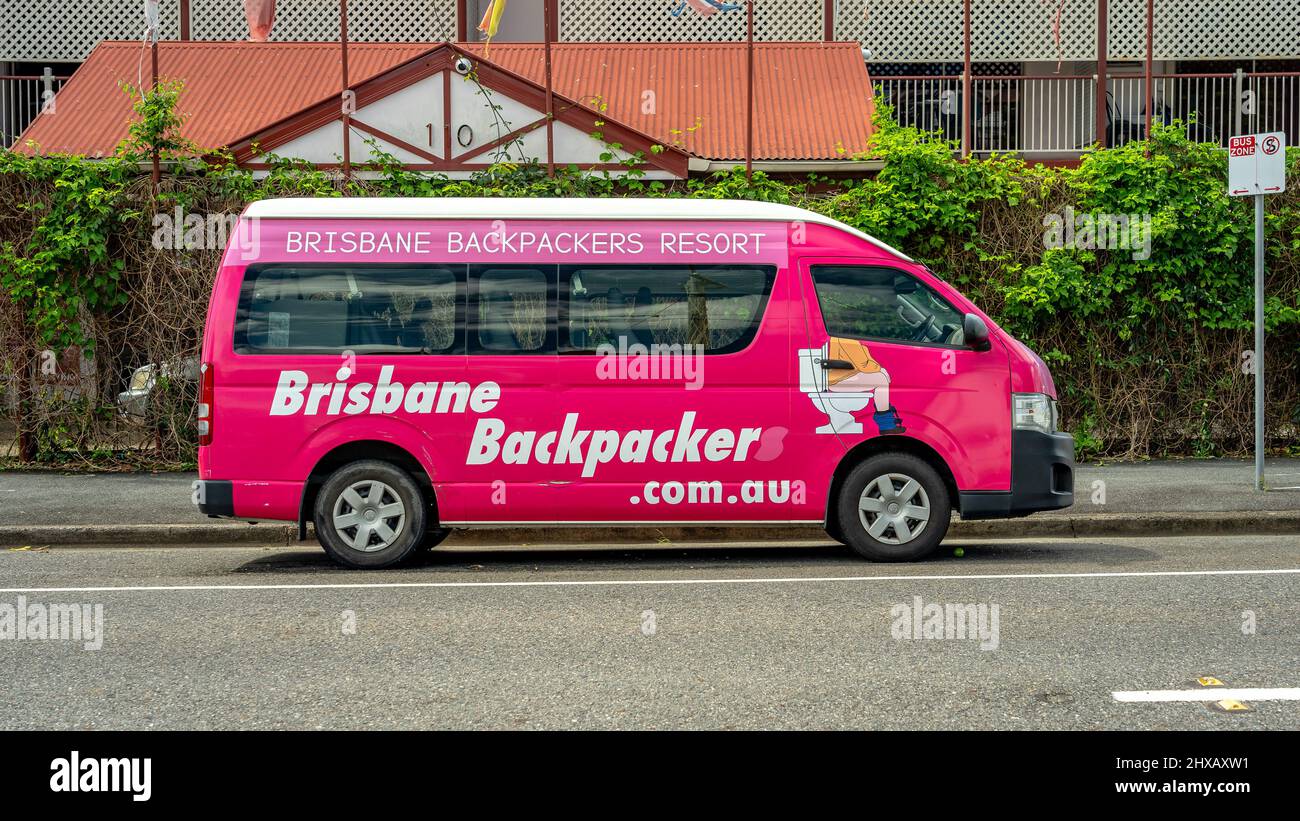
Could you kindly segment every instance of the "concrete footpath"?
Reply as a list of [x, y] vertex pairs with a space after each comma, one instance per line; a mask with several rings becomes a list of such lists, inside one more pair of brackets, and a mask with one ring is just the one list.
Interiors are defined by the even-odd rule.
[[[1076, 469], [1075, 504], [1071, 509], [1011, 520], [953, 521], [950, 536], [995, 538], [1300, 533], [1300, 459], [1272, 459], [1265, 464], [1270, 492], [1253, 491], [1253, 466], [1248, 460], [1199, 460], [1081, 465]], [[287, 543], [296, 538], [296, 527], [282, 523], [251, 524], [206, 518], [197, 513], [190, 500], [193, 473], [74, 474], [50, 472], [7, 471], [0, 474], [0, 548], [55, 545], [189, 545], [243, 543]], [[547, 544], [643, 544], [826, 540], [824, 533], [816, 527], [667, 527], [659, 528], [516, 528], [465, 531], [453, 535], [447, 546]]]

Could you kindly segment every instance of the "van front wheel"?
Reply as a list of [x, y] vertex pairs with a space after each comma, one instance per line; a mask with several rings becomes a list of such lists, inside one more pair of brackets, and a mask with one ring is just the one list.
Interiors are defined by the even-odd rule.
[[314, 521], [318, 539], [329, 556], [345, 566], [361, 569], [375, 569], [389, 567], [406, 559], [423, 541], [426, 527], [425, 502], [418, 487], [406, 472], [390, 463], [376, 460], [352, 462], [336, 470], [326, 481], [315, 499]]
[[853, 469], [843, 484], [837, 508], [839, 529], [847, 544], [861, 556], [874, 561], [896, 562], [917, 561], [934, 552], [946, 534], [951, 514], [951, 503], [947, 489], [937, 471], [920, 458], [904, 453], [882, 453], [868, 459]]

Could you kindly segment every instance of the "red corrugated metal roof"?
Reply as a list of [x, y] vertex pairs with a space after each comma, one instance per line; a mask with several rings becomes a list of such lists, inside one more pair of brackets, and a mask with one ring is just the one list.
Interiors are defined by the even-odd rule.
[[[745, 43], [562, 43], [553, 45], [553, 79], [555, 91], [589, 105], [595, 98], [607, 105], [610, 119], [680, 147], [701, 158], [725, 160], [743, 159], [745, 151], [746, 63]], [[869, 77], [858, 43], [763, 43], [755, 45], [754, 126], [755, 160], [812, 160], [843, 159], [865, 150], [871, 133], [872, 97]], [[543, 47], [539, 44], [492, 43], [487, 60], [541, 84], [544, 79]], [[653, 92], [653, 107], [647, 111], [645, 92]], [[481, 44], [462, 46], [482, 54]]]
[[[162, 78], [183, 80], [185, 86], [178, 108], [187, 118], [181, 133], [205, 148], [221, 147], [265, 125], [286, 117], [339, 91], [341, 80], [340, 50], [337, 43], [163, 42], [159, 42], [159, 73]], [[127, 134], [127, 124], [133, 117], [130, 99], [119, 87], [122, 82], [149, 84], [151, 55], [139, 42], [106, 41], [97, 46], [56, 96], [55, 113], [39, 115], [19, 139], [14, 150], [23, 150], [28, 140], [36, 142], [41, 153], [109, 155]], [[430, 44], [366, 44], [349, 45], [349, 79], [358, 83], [430, 50]]]
[[[706, 159], [740, 160], [745, 152], [745, 47], [743, 43], [565, 43], [553, 45], [553, 76], [556, 93], [604, 110], [609, 119]], [[339, 46], [335, 43], [168, 42], [159, 43], [160, 76], [186, 82], [179, 109], [187, 118], [182, 133], [203, 147], [222, 147], [336, 94], [340, 83]], [[870, 135], [872, 104], [869, 78], [857, 43], [762, 43], [755, 46], [755, 160], [835, 160], [863, 151]], [[56, 96], [56, 113], [39, 115], [19, 141], [18, 149], [33, 140], [42, 153], [109, 154], [126, 135], [126, 125], [132, 116], [129, 98], [117, 86], [148, 79], [149, 55], [137, 41], [101, 43]], [[438, 47], [428, 44], [361, 44], [349, 46], [350, 75], [354, 85]], [[484, 59], [539, 84], [545, 79], [541, 44], [494, 43]], [[461, 46], [482, 55], [482, 45]]]

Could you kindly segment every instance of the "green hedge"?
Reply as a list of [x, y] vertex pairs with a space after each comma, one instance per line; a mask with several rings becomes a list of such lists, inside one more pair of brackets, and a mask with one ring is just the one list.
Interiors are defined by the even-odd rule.
[[[960, 162], [949, 144], [890, 122], [884, 107], [871, 154], [885, 162], [875, 177], [846, 181], [812, 177], [797, 184], [734, 172], [679, 184], [645, 180], [634, 157], [624, 178], [565, 169], [551, 179], [535, 161], [501, 161], [469, 181], [412, 174], [378, 153], [367, 168], [378, 176], [345, 184], [333, 175], [272, 157], [270, 175], [260, 180], [226, 162], [194, 163], [195, 149], [175, 137], [180, 122], [169, 103], [150, 99], [137, 104], [141, 119], [117, 156], [97, 161], [0, 153], [0, 374], [19, 385], [43, 349], [82, 344], [95, 351], [97, 390], [72, 396], [25, 388], [7, 411], [11, 432], [22, 431], [27, 460], [185, 464], [194, 457], [189, 388], [161, 391], [144, 423], [118, 419], [110, 401], [134, 366], [196, 352], [217, 252], [157, 250], [151, 243], [154, 213], [186, 212], [235, 214], [249, 201], [273, 196], [636, 196], [759, 199], [803, 206], [851, 224], [921, 259], [1044, 357], [1056, 376], [1065, 421], [1084, 456], [1126, 456], [1243, 454], [1251, 444], [1251, 380], [1242, 359], [1252, 344], [1252, 203], [1227, 197], [1225, 152], [1186, 140], [1180, 127], [1156, 126], [1152, 140], [1086, 154], [1078, 168], [1032, 166], [1010, 157]], [[1269, 430], [1272, 447], [1295, 451], [1300, 409], [1300, 196], [1293, 190], [1268, 199], [1267, 359]], [[1130, 249], [1044, 248], [1054, 215], [1150, 215], [1150, 257], [1137, 259]], [[140, 166], [152, 144], [159, 144], [169, 165], [157, 198]], [[1300, 156], [1289, 157], [1293, 180]]]

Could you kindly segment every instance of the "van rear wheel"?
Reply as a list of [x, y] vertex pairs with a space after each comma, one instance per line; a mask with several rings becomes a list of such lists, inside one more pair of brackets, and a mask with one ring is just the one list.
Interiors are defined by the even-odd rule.
[[317, 495], [313, 519], [319, 541], [329, 556], [345, 566], [361, 569], [375, 569], [393, 566], [407, 558], [424, 541], [426, 524], [426, 503], [418, 487], [405, 471], [388, 462], [376, 460], [362, 460], [345, 465], [329, 476]]
[[948, 491], [937, 471], [922, 459], [907, 453], [882, 453], [867, 459], [852, 470], [843, 484], [837, 506], [839, 530], [847, 544], [860, 555], [873, 561], [894, 562], [917, 561], [935, 552], [946, 533], [950, 521], [951, 503]]

